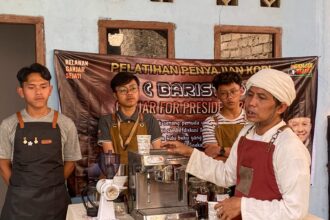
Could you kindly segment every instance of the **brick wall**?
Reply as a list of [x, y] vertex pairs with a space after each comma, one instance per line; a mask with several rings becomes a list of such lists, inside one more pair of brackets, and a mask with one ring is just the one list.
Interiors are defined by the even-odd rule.
[[123, 42], [121, 46], [121, 55], [136, 56], [146, 57], [153, 58], [167, 58], [167, 39], [166, 32], [162, 31], [148, 30], [139, 30], [125, 29], [121, 29], [120, 32], [124, 34], [124, 38]]
[[227, 34], [221, 34], [221, 59], [256, 59], [269, 58], [273, 57], [273, 53], [272, 34], [245, 34], [229, 33]]

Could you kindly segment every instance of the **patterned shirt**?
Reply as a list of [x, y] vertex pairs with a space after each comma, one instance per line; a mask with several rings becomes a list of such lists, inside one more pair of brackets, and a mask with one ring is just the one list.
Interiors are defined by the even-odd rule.
[[217, 141], [215, 135], [215, 130], [216, 122], [214, 118], [215, 116], [217, 119], [217, 123], [220, 124], [246, 124], [246, 116], [245, 111], [246, 110], [242, 109], [241, 113], [237, 118], [233, 119], [228, 119], [224, 117], [221, 113], [218, 113], [214, 115], [208, 117], [202, 124], [202, 128], [203, 144], [210, 143], [217, 143]]

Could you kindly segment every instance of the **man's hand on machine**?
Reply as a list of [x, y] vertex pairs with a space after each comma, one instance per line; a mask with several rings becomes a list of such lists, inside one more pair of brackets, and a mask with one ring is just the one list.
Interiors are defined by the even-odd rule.
[[193, 148], [182, 143], [183, 142], [175, 141], [169, 141], [161, 144], [161, 148], [164, 148], [168, 150], [169, 152], [177, 154], [180, 154], [184, 156], [188, 156], [188, 157], [192, 154], [193, 150]]

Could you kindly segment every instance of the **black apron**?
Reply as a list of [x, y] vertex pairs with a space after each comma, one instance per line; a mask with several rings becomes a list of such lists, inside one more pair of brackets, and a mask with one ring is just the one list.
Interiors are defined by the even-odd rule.
[[24, 123], [21, 114], [17, 113], [19, 124], [17, 125], [14, 143], [14, 151], [12, 165], [12, 174], [10, 179], [5, 202], [1, 215], [0, 220], [65, 220], [68, 205], [70, 201], [65, 185], [61, 138], [60, 128], [56, 125], [58, 114], [56, 111], [52, 123], [44, 122], [32, 122]]

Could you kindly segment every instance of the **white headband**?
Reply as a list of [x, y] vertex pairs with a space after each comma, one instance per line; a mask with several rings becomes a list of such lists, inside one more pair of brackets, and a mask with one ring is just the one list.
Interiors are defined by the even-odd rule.
[[296, 93], [294, 83], [290, 76], [284, 72], [273, 69], [263, 69], [256, 73], [251, 77], [248, 80], [246, 85], [248, 91], [252, 86], [261, 88], [267, 91], [272, 94], [275, 98], [282, 102], [286, 103], [289, 107], [291, 105], [296, 96]]

